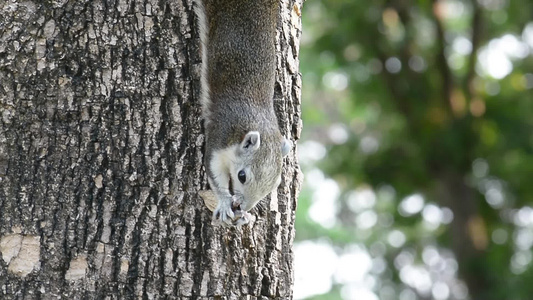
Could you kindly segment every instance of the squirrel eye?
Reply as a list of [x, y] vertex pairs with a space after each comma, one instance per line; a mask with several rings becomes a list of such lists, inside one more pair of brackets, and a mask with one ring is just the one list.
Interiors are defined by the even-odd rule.
[[246, 181], [246, 175], [244, 171], [245, 170], [240, 170], [238, 173], [238, 178], [239, 180], [243, 185]]

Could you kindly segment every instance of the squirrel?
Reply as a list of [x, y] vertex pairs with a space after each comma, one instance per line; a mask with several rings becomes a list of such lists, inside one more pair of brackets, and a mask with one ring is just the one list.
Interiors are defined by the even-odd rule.
[[195, 11], [198, 17], [202, 56], [200, 97], [206, 134], [205, 166], [209, 185], [217, 201], [217, 205], [213, 212], [213, 224], [238, 226], [246, 224], [254, 217], [248, 213], [258, 202], [278, 187], [281, 181], [282, 158], [291, 151], [292, 143], [281, 135], [273, 104], [276, 64], [275, 42], [278, 0], [196, 0]]

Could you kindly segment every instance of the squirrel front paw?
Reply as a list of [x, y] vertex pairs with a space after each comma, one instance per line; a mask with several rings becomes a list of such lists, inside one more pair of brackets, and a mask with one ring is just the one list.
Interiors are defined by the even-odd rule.
[[253, 220], [255, 220], [255, 217], [246, 211], [239, 210], [235, 212], [235, 218], [233, 224], [234, 225], [238, 227], [243, 225], [247, 224]]
[[219, 201], [216, 208], [213, 212], [213, 224], [217, 225], [220, 224], [224, 226], [241, 226], [246, 224], [255, 218], [247, 212], [240, 209], [239, 203], [235, 200], [231, 198], [226, 198]]
[[233, 220], [235, 217], [235, 215], [232, 208], [232, 204], [233, 200], [230, 198], [222, 198], [224, 199], [219, 199], [217, 206], [213, 212], [213, 224], [217, 225], [220, 224], [227, 226], [233, 224]]

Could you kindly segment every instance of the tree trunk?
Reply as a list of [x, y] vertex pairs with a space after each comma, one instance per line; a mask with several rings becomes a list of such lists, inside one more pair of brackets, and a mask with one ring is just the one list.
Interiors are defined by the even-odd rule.
[[495, 277], [491, 275], [491, 269], [486, 265], [487, 258], [486, 256], [489, 245], [490, 239], [487, 227], [483, 219], [480, 214], [480, 205], [479, 200], [473, 187], [465, 181], [465, 175], [451, 171], [445, 171], [440, 174], [437, 187], [438, 199], [440, 199], [442, 205], [450, 207], [453, 212], [454, 219], [451, 225], [451, 246], [459, 264], [459, 274], [466, 284], [469, 290], [469, 295], [472, 300], [483, 300], [496, 299], [488, 288], [497, 285], [494, 281]]
[[[192, 0], [42, 1], [1, 0], [0, 8], [0, 299], [49, 299], [54, 298], [121, 299], [140, 298], [219, 299], [291, 298], [293, 280], [292, 249], [296, 200], [301, 181], [294, 150], [285, 161], [284, 179], [278, 190], [278, 196], [263, 200], [262, 208], [255, 209], [256, 221], [237, 230], [211, 226], [211, 214], [197, 193], [207, 185], [203, 163], [204, 137], [200, 117], [199, 89], [200, 59], [198, 34]], [[283, 134], [297, 140], [300, 133], [300, 76], [298, 69], [301, 0], [283, 0], [280, 4], [280, 20], [276, 47], [278, 54], [275, 106]]]

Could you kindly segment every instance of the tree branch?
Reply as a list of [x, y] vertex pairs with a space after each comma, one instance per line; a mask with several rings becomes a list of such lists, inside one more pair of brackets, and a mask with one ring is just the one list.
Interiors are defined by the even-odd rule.
[[442, 89], [442, 101], [444, 106], [447, 110], [451, 117], [453, 116], [452, 112], [452, 108], [451, 97], [453, 86], [453, 81], [451, 71], [446, 59], [445, 52], [445, 45], [444, 28], [437, 10], [438, 10], [438, 0], [432, 0], [433, 6], [432, 12], [435, 18], [435, 23], [437, 31], [438, 45], [438, 50], [436, 59], [437, 63], [438, 69], [441, 75], [443, 84]]
[[468, 59], [468, 68], [464, 83], [464, 88], [467, 100], [471, 100], [475, 94], [475, 91], [473, 85], [473, 81], [475, 77], [475, 66], [477, 61], [478, 51], [480, 46], [481, 38], [482, 34], [481, 33], [483, 24], [482, 23], [482, 11], [477, 1], [471, 0], [471, 2], [473, 9], [472, 24], [471, 26], [472, 30], [471, 39], [472, 47], [472, 51]]

